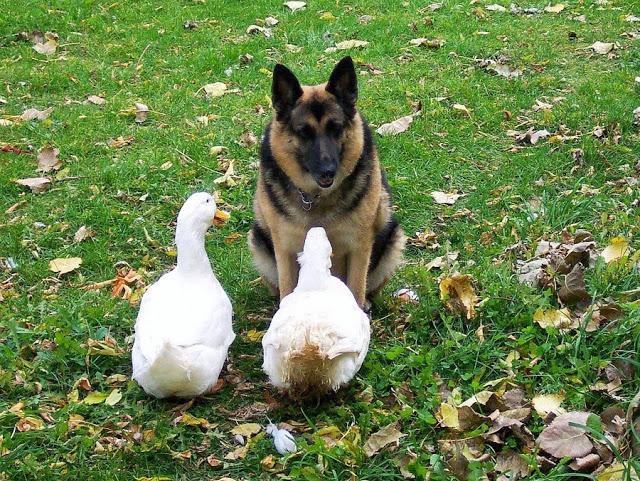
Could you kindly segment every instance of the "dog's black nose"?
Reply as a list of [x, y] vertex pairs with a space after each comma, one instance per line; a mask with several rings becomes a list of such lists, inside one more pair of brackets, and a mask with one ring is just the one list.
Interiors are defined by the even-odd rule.
[[336, 167], [333, 165], [326, 165], [320, 168], [320, 177], [324, 179], [332, 179], [335, 177], [336, 171]]

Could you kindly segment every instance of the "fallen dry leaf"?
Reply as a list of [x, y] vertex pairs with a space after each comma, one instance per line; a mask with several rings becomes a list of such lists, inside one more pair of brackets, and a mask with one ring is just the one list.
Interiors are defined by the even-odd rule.
[[223, 458], [227, 460], [234, 461], [239, 459], [243, 459], [246, 455], [248, 453], [249, 445], [247, 444], [248, 445], [241, 446], [228, 453]]
[[93, 391], [88, 394], [82, 401], [83, 404], [91, 405], [100, 404], [104, 402], [109, 397], [109, 393], [97, 391]]
[[530, 468], [528, 463], [520, 454], [513, 450], [509, 449], [501, 452], [497, 455], [495, 467], [496, 471], [500, 473], [511, 473], [511, 476], [507, 479], [519, 479], [527, 476], [530, 472]]
[[185, 412], [176, 418], [173, 423], [174, 425], [178, 423], [185, 424], [189, 426], [193, 426], [200, 427], [206, 429], [210, 428], [215, 427], [215, 424], [212, 424], [205, 418], [193, 416], [190, 414]]
[[106, 100], [102, 97], [94, 95], [89, 95], [91, 96], [88, 96], [85, 103], [89, 103], [100, 106], [105, 104]]
[[416, 38], [409, 41], [410, 44], [416, 46], [423, 46], [429, 48], [433, 48], [433, 49], [442, 47], [445, 43], [445, 39], [436, 38], [430, 39], [422, 37], [420, 38]]
[[605, 248], [601, 254], [601, 256], [607, 264], [618, 260], [628, 256], [630, 253], [630, 247], [628, 243], [625, 238], [619, 236], [612, 239], [609, 245]]
[[219, 97], [225, 94], [227, 90], [227, 85], [222, 82], [216, 82], [208, 84], [203, 86], [203, 90], [205, 91], [206, 97], [211, 98]]
[[306, 2], [300, 1], [288, 1], [283, 4], [287, 7], [293, 12], [300, 10], [306, 7]]
[[416, 116], [420, 115], [420, 110], [414, 113], [397, 119], [389, 123], [385, 123], [376, 129], [377, 133], [383, 136], [392, 135], [396, 135], [400, 133], [405, 132], [413, 121]]
[[563, 283], [558, 292], [558, 297], [563, 304], [589, 303], [591, 301], [591, 297], [587, 291], [584, 278], [584, 269], [581, 263], [576, 263], [570, 272], [566, 275]]
[[445, 265], [449, 265], [457, 259], [459, 255], [459, 251], [454, 251], [452, 252], [448, 252], [443, 256], [439, 256], [435, 258], [425, 266], [426, 270], [428, 271], [432, 269], [438, 269]]
[[45, 173], [54, 170], [58, 170], [62, 165], [60, 161], [57, 157], [59, 154], [59, 149], [50, 147], [45, 147], [38, 152], [37, 158], [38, 166], [36, 171]]
[[591, 452], [593, 448], [593, 444], [586, 434], [585, 429], [568, 425], [574, 423], [586, 426], [590, 413], [586, 412], [569, 412], [558, 416], [546, 427], [543, 430], [537, 439], [536, 444], [543, 450], [557, 458], [561, 458], [568, 456], [574, 459], [585, 456]]
[[465, 275], [456, 273], [449, 277], [444, 277], [440, 282], [439, 287], [441, 300], [445, 301], [447, 307], [453, 312], [464, 314], [467, 319], [472, 319], [476, 315], [475, 306], [478, 301], [473, 285], [473, 278], [469, 275]]
[[485, 9], [489, 11], [506, 12], [507, 10], [504, 6], [497, 4], [490, 4], [485, 7]]
[[552, 6], [551, 5], [544, 8], [544, 11], [548, 13], [553, 13], [557, 14], [561, 12], [565, 9], [565, 5], [561, 3]]
[[148, 106], [142, 103], [137, 102], [134, 104], [135, 108], [135, 122], [140, 124], [145, 122], [146, 121], [148, 116], [149, 110]]
[[116, 388], [111, 391], [111, 392], [106, 398], [104, 402], [106, 405], [113, 406], [119, 402], [122, 398], [123, 396], [120, 390], [121, 389]]
[[564, 413], [564, 409], [559, 408], [565, 397], [563, 392], [555, 394], [544, 394], [535, 396], [532, 400], [532, 404], [535, 410], [543, 420], [551, 413], [559, 414]]
[[462, 104], [456, 103], [452, 105], [452, 107], [453, 109], [466, 115], [469, 117], [471, 117], [471, 113], [469, 109], [464, 105]]
[[447, 193], [439, 191], [434, 191], [430, 193], [431, 196], [437, 204], [453, 205], [460, 197], [464, 196], [464, 194], [451, 193]]
[[26, 110], [21, 114], [20, 118], [25, 121], [35, 120], [39, 120], [41, 121], [49, 117], [54, 108], [50, 107], [42, 111], [32, 108]]
[[523, 73], [522, 70], [512, 67], [509, 65], [500, 63], [496, 63], [489, 66], [486, 69], [492, 71], [498, 75], [504, 77], [508, 79], [520, 77]]
[[394, 422], [384, 427], [369, 437], [365, 443], [364, 447], [364, 451], [367, 457], [371, 457], [383, 448], [393, 443], [398, 444], [400, 439], [407, 435], [398, 430], [398, 423]]
[[232, 187], [237, 184], [236, 180], [236, 176], [234, 168], [234, 160], [231, 160], [229, 163], [225, 174], [213, 180], [215, 184], [223, 185], [227, 187]]
[[83, 241], [94, 236], [95, 236], [95, 232], [89, 228], [83, 225], [78, 229], [74, 235], [74, 242], [78, 243]]
[[33, 417], [27, 416], [28, 417], [23, 417], [16, 422], [15, 426], [18, 431], [23, 432], [42, 429], [44, 427], [44, 423], [41, 419]]
[[247, 130], [241, 136], [239, 142], [241, 146], [246, 147], [250, 147], [254, 145], [258, 142], [258, 140], [255, 134], [251, 131]]
[[441, 403], [438, 411], [436, 412], [436, 416], [442, 425], [448, 428], [456, 430], [460, 429], [460, 425], [458, 413], [458, 409], [454, 406], [447, 403]]
[[337, 18], [329, 11], [324, 11], [319, 17], [320, 20], [331, 22], [329, 21], [333, 21]]
[[50, 188], [51, 184], [51, 179], [44, 177], [38, 177], [34, 178], [28, 178], [16, 180], [16, 183], [30, 188], [33, 193], [40, 193], [44, 192]]
[[119, 149], [129, 145], [133, 142], [134, 138], [133, 136], [128, 136], [126, 137], [120, 136], [115, 139], [110, 139], [107, 141], [107, 145], [112, 148]]
[[239, 435], [245, 437], [250, 437], [254, 435], [259, 433], [262, 429], [262, 425], [255, 423], [244, 423], [246, 424], [241, 424], [234, 427], [230, 432], [235, 435]]
[[576, 320], [572, 318], [570, 311], [566, 308], [560, 309], [544, 309], [540, 308], [534, 313], [533, 320], [543, 328], [552, 327], [559, 329], [569, 329], [578, 327]]
[[49, 269], [53, 272], [63, 274], [71, 272], [79, 268], [82, 263], [82, 259], [79, 257], [74, 257], [70, 258], [58, 258], [54, 259], [49, 262]]
[[614, 43], [606, 43], [597, 41], [588, 47], [590, 48], [596, 53], [601, 55], [605, 55], [612, 51], [615, 47]]
[[246, 32], [248, 34], [256, 34], [260, 33], [263, 34], [265, 38], [269, 38], [272, 36], [272, 32], [270, 28], [264, 27], [258, 25], [252, 24], [247, 27]]
[[344, 50], [356, 48], [363, 48], [367, 46], [368, 46], [369, 42], [360, 40], [347, 40], [338, 43], [335, 45], [335, 49], [340, 50]]
[[57, 40], [51, 39], [43, 43], [38, 43], [34, 44], [32, 48], [38, 53], [48, 56], [55, 53], [58, 45]]

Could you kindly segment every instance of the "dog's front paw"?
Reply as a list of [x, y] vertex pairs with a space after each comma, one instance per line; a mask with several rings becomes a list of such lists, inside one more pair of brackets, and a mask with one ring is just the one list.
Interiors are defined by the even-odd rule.
[[364, 306], [363, 304], [362, 309], [365, 313], [371, 320], [371, 315], [372, 305], [371, 301], [368, 299], [367, 298], [364, 302]]

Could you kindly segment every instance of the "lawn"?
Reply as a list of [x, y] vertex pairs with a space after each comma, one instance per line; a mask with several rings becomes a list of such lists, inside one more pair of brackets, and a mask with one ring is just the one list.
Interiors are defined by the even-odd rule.
[[[639, 448], [630, 428], [639, 413], [630, 404], [640, 385], [639, 221], [640, 131], [632, 111], [640, 105], [640, 3], [634, 0], [565, 0], [562, 6], [531, 0], [511, 9], [509, 2], [443, 0], [440, 5], [417, 1], [312, 1], [296, 12], [277, 1], [182, 0], [171, 2], [136, 1], [18, 0], [3, 3], [0, 29], [0, 480], [214, 480], [301, 479], [310, 480], [495, 479], [510, 461], [521, 476], [533, 479], [569, 477], [571, 457], [545, 455], [555, 466], [541, 462], [534, 442], [550, 418], [564, 410], [602, 414], [602, 427], [590, 417], [591, 443], [607, 432], [622, 454], [613, 461], [603, 454], [585, 471], [600, 479], [621, 479], [635, 463], [628, 453]], [[269, 387], [261, 367], [261, 338], [277, 305], [258, 281], [246, 243], [259, 156], [256, 143], [269, 119], [271, 70], [278, 61], [290, 67], [304, 83], [325, 82], [335, 62], [348, 53], [357, 62], [360, 110], [374, 128], [422, 108], [405, 133], [374, 136], [393, 191], [397, 217], [410, 238], [405, 263], [373, 306], [371, 348], [361, 371], [349, 387], [319, 402], [293, 402]], [[207, 246], [216, 274], [234, 302], [236, 341], [231, 347], [222, 390], [188, 404], [150, 399], [130, 377], [131, 336], [143, 284], [150, 284], [175, 263], [173, 236], [177, 211], [189, 192], [212, 190], [232, 218], [207, 236]], [[518, 269], [547, 241], [560, 242], [547, 257], [564, 259], [583, 230], [589, 231], [583, 283], [566, 296], [565, 273], [549, 266], [544, 288], [519, 283]], [[298, 453], [281, 458], [265, 431], [244, 438], [244, 448], [230, 431], [249, 422], [264, 426], [271, 420], [295, 429]], [[137, 272], [129, 300], [111, 295], [112, 287], [83, 288], [115, 277], [117, 269]], [[477, 295], [464, 309], [453, 293], [441, 297], [439, 283], [457, 273]], [[50, 260], [78, 257], [82, 265], [65, 274], [50, 271]], [[16, 180], [43, 176], [49, 179], [46, 191], [35, 194]], [[516, 423], [499, 427], [493, 410], [520, 409]], [[395, 439], [372, 454], [368, 438], [381, 429]], [[39, 173], [37, 154], [48, 147], [60, 150]], [[44, 120], [19, 118], [29, 108], [52, 109]], [[430, 193], [463, 194], [452, 204], [437, 204]], [[367, 41], [367, 46], [332, 51], [345, 40]], [[484, 390], [492, 392], [473, 402], [471, 414], [459, 404]], [[224, 95], [207, 95], [205, 84], [225, 83]], [[393, 295], [400, 287], [416, 292], [418, 303]], [[136, 123], [136, 102], [149, 106], [144, 120]]]

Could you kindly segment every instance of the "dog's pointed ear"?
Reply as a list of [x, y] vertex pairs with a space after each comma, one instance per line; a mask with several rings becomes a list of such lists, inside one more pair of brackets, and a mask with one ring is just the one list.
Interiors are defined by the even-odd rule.
[[295, 75], [286, 67], [281, 64], [277, 64], [273, 70], [272, 93], [272, 104], [276, 112], [277, 120], [281, 121], [287, 118], [296, 102], [303, 92], [299, 82]]
[[342, 106], [347, 116], [351, 119], [355, 114], [355, 107], [358, 93], [357, 80], [354, 63], [351, 57], [348, 56], [339, 61], [332, 72], [326, 87], [326, 91], [334, 95], [338, 100]]

